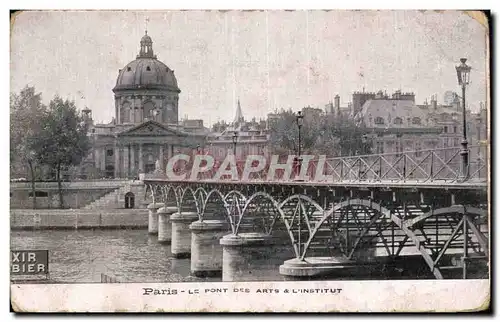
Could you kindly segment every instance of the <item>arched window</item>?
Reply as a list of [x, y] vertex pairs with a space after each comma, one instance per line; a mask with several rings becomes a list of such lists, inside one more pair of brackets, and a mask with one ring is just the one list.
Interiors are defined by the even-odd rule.
[[131, 104], [128, 102], [126, 102], [122, 104], [120, 111], [120, 119], [121, 123], [126, 123], [130, 122], [130, 108]]
[[147, 101], [143, 106], [143, 113], [144, 117], [150, 117], [151, 114], [152, 116], [151, 112], [154, 108], [154, 106], [153, 102], [149, 101]]
[[396, 117], [393, 122], [395, 123], [393, 124], [400, 125], [403, 123], [403, 122], [401, 118], [400, 117]]
[[374, 121], [375, 124], [384, 124], [384, 119], [381, 117], [376, 117]]
[[147, 66], [146, 69], [146, 71], [151, 71], [151, 70], [150, 66]]
[[134, 208], [135, 204], [135, 195], [131, 192], [129, 192], [125, 194], [125, 208], [127, 209]]
[[127, 71], [131, 71], [131, 67], [127, 67]]
[[412, 123], [416, 125], [420, 125], [421, 123], [421, 119], [418, 117], [413, 117], [412, 122]]

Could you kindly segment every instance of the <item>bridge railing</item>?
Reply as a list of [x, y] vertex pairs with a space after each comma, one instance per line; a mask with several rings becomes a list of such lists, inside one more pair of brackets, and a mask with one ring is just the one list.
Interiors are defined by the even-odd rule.
[[[406, 151], [391, 153], [329, 158], [325, 160], [314, 159], [300, 165], [295, 161], [289, 170], [277, 169], [273, 175], [269, 175], [269, 165], [257, 172], [251, 172], [245, 181], [295, 181], [299, 179], [310, 182], [351, 182], [364, 181], [375, 182], [382, 181], [403, 182], [407, 181], [420, 182], [431, 182], [436, 181], [447, 182], [464, 181], [462, 167], [463, 161], [460, 147], [426, 150]], [[464, 180], [479, 181], [486, 181], [488, 176], [488, 156], [487, 146], [470, 146], [468, 150], [468, 177]], [[235, 180], [233, 176], [227, 175], [215, 178], [217, 169], [201, 172], [194, 179], [190, 168], [184, 168], [175, 174], [186, 173], [185, 180], [201, 180], [205, 181], [216, 180]], [[242, 180], [245, 162], [237, 162], [237, 180]], [[149, 175], [144, 179], [162, 178], [167, 176]]]
[[[360, 181], [364, 180], [373, 181], [463, 181], [463, 160], [460, 147], [400, 152], [395, 153], [379, 154], [335, 158], [326, 160], [325, 171], [333, 181]], [[487, 179], [487, 146], [471, 146], [468, 152], [468, 179], [474, 179], [482, 181]]]

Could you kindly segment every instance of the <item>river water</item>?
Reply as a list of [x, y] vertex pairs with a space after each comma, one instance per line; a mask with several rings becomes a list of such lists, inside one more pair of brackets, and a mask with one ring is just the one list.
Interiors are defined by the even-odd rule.
[[[194, 281], [218, 282], [222, 281], [221, 277], [198, 278], [190, 275], [190, 259], [176, 259], [171, 257], [170, 245], [158, 244], [156, 235], [149, 235], [146, 229], [131, 230], [45, 230], [11, 231], [11, 250], [49, 250], [49, 262], [50, 282], [73, 283], [92, 283], [101, 281], [101, 273], [119, 282], [175, 282]], [[347, 272], [343, 269], [340, 274], [326, 278], [335, 280], [364, 279], [395, 279], [434, 278], [422, 259], [419, 264], [405, 260], [403, 265], [389, 271], [378, 268], [364, 269], [354, 272]], [[285, 281], [284, 277], [279, 274], [279, 267], [284, 261], [293, 257], [288, 246], [273, 246], [273, 256], [258, 264], [258, 273], [263, 281]], [[476, 278], [487, 278], [487, 274], [480, 273]]]
[[[146, 230], [55, 230], [11, 231], [11, 250], [49, 250], [49, 265], [50, 279], [58, 282], [71, 283], [83, 283], [100, 282], [102, 273], [121, 282], [169, 282], [198, 281], [217, 282], [222, 281], [222, 277], [198, 278], [190, 275], [190, 259], [176, 259], [171, 257], [170, 246], [157, 243], [157, 236], [149, 235]], [[278, 270], [284, 259], [274, 256], [270, 261], [262, 264], [259, 270], [263, 280], [274, 281], [284, 280]], [[280, 253], [280, 249], [275, 250]]]

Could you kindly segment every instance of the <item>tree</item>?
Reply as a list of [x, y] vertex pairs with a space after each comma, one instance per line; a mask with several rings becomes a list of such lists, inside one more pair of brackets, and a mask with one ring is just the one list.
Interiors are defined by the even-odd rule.
[[87, 127], [82, 117], [77, 110], [73, 101], [64, 100], [58, 96], [54, 96], [56, 97], [49, 103], [48, 110], [39, 121], [42, 127], [41, 133], [35, 140], [37, 152], [40, 157], [40, 161], [55, 172], [58, 184], [59, 202], [60, 208], [63, 208], [63, 198], [61, 180], [61, 171], [67, 167], [79, 165], [90, 149], [90, 142], [87, 136]]
[[18, 167], [22, 169], [27, 166], [31, 183], [31, 187], [33, 199], [33, 209], [36, 209], [36, 197], [35, 182], [37, 178], [36, 173], [36, 167], [39, 165], [40, 157], [35, 146], [35, 140], [40, 135], [41, 129], [40, 119], [42, 119], [46, 112], [46, 108], [42, 103], [41, 93], [36, 93], [35, 88], [27, 86], [18, 94], [11, 92], [10, 99], [10, 154], [11, 176], [18, 171]]
[[335, 156], [346, 156], [370, 154], [371, 153], [372, 143], [367, 136], [368, 132], [363, 123], [357, 123], [353, 118], [343, 114], [337, 113], [337, 115], [329, 114], [323, 120], [321, 126], [321, 136], [324, 140], [322, 147], [324, 151], [334, 151]]
[[[293, 153], [298, 153], [298, 127], [295, 113], [291, 110], [282, 110], [278, 114], [279, 116], [270, 127], [270, 140], [272, 149], [278, 153], [288, 153], [289, 151], [293, 151]], [[319, 119], [304, 117], [301, 132], [301, 152], [303, 155], [316, 149], [319, 135]]]
[[[311, 116], [304, 112], [303, 124], [301, 131], [301, 154], [314, 153], [323, 154], [329, 156], [342, 156], [366, 154], [371, 153], [371, 142], [366, 138], [367, 131], [363, 124], [357, 124], [354, 119], [340, 113], [333, 114], [315, 113]], [[298, 152], [298, 127], [296, 121], [296, 114], [291, 111], [282, 110], [278, 113], [278, 117], [274, 119], [270, 128], [270, 141], [272, 149], [277, 153]]]
[[212, 132], [224, 132], [222, 131], [226, 130], [229, 125], [224, 121], [218, 121], [212, 125]]

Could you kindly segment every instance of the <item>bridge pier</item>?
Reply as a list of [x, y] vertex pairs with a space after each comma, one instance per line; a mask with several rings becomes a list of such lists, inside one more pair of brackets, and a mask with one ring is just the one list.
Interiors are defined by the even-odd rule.
[[259, 266], [264, 262], [268, 261], [272, 254], [273, 237], [267, 234], [259, 233], [242, 233], [237, 235], [231, 234], [225, 236], [219, 241], [223, 248], [223, 253], [222, 264], [223, 268], [222, 273], [222, 282], [243, 281], [257, 281], [263, 279], [258, 273]]
[[151, 234], [157, 234], [158, 232], [158, 215], [157, 210], [165, 205], [162, 203], [152, 203], [147, 206], [148, 211], [149, 209], [148, 228], [148, 233]]
[[186, 258], [190, 256], [191, 252], [191, 231], [189, 227], [191, 223], [199, 218], [197, 212], [181, 212], [183, 213], [176, 212], [170, 216], [170, 220], [172, 224], [171, 243], [171, 252], [173, 257], [178, 258]]
[[349, 266], [355, 265], [355, 261], [340, 257], [314, 257], [310, 258], [306, 258], [302, 260], [295, 258], [285, 261], [279, 268], [279, 272], [288, 280], [306, 280], [333, 272], [337, 270], [342, 270]]
[[165, 206], [157, 210], [158, 218], [158, 242], [163, 243], [170, 243], [172, 238], [172, 225], [170, 219], [171, 215], [178, 211], [178, 207], [169, 207]]
[[195, 276], [202, 277], [219, 275], [222, 271], [222, 266], [223, 250], [220, 244], [220, 240], [222, 237], [230, 232], [229, 225], [225, 220], [205, 220], [192, 222], [190, 226], [191, 232], [191, 273]]

